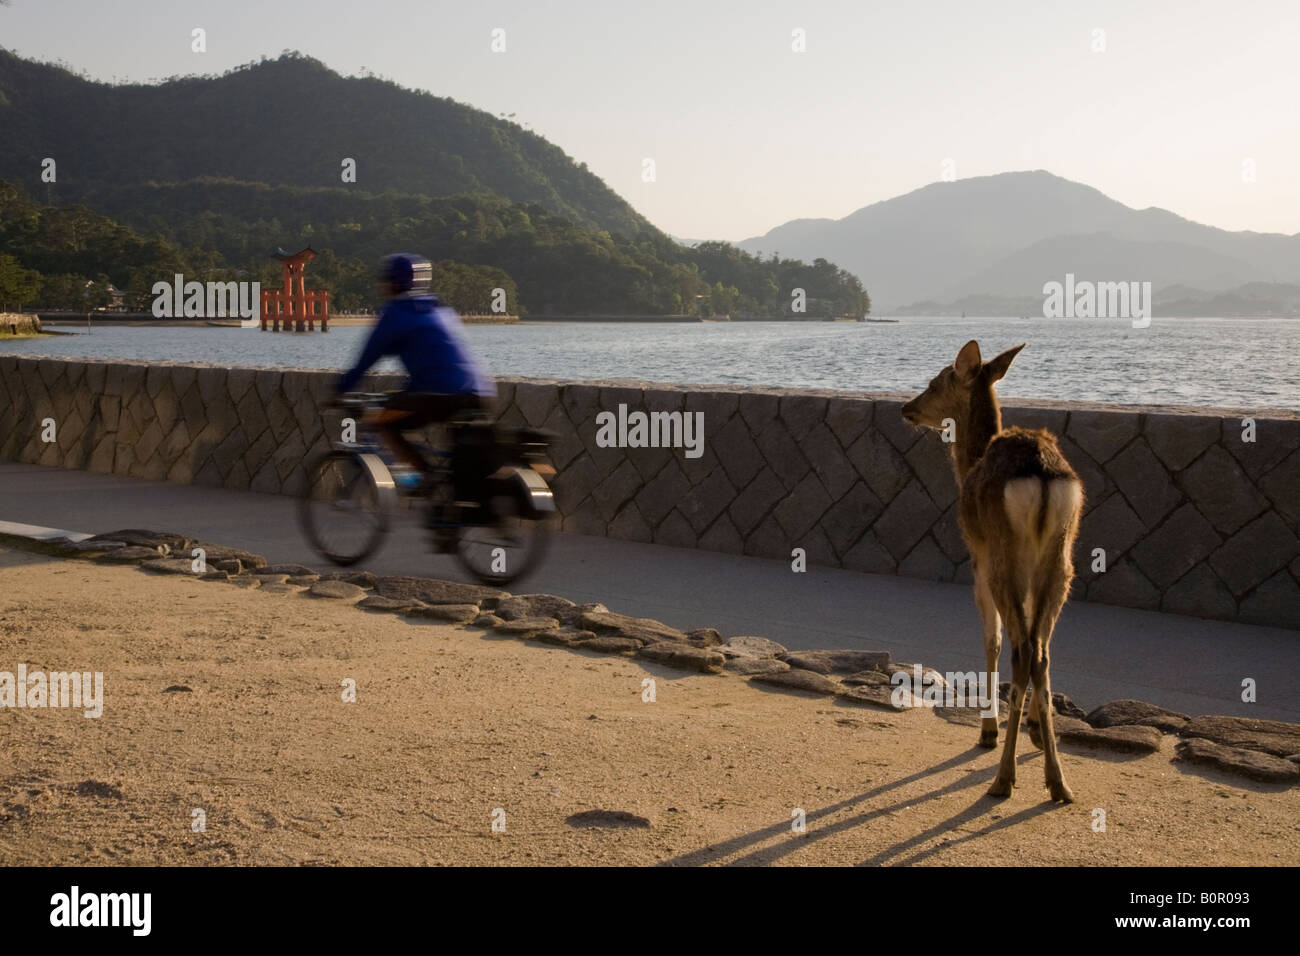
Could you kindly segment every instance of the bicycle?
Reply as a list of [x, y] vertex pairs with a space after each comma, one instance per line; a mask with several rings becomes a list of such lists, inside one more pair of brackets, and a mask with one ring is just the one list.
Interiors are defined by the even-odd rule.
[[424, 477], [397, 463], [363, 413], [385, 407], [389, 395], [379, 393], [348, 393], [334, 402], [336, 408], [356, 413], [356, 442], [337, 441], [309, 467], [298, 499], [300, 524], [309, 543], [324, 559], [338, 566], [351, 566], [376, 552], [401, 504], [424, 501], [429, 505], [426, 526], [433, 534], [435, 552], [453, 552], [462, 566], [483, 584], [499, 585], [514, 581], [535, 568], [545, 554], [555, 510], [553, 494], [545, 479], [556, 473], [545, 459], [553, 435], [534, 428], [504, 429], [491, 422], [476, 420], [447, 422], [452, 438], [451, 451], [423, 443], [417, 446], [426, 463]]

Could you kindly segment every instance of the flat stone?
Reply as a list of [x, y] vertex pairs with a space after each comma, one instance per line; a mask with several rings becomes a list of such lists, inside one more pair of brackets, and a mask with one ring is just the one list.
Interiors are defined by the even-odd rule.
[[694, 646], [699, 647], [716, 647], [722, 644], [723, 640], [719, 632], [713, 628], [698, 628], [685, 632], [686, 640]]
[[276, 594], [296, 594], [304, 592], [304, 588], [287, 583], [272, 583], [263, 583], [260, 589], [261, 592]]
[[186, 552], [192, 540], [181, 535], [164, 532], [158, 532], [140, 529], [123, 529], [113, 532], [95, 535], [90, 540], [105, 540], [121, 542], [127, 545], [157, 549], [166, 554], [173, 552]]
[[[187, 553], [192, 553], [193, 548], [203, 548], [206, 565], [235, 573], [245, 569], [265, 568], [268, 560], [263, 556], [240, 549], [202, 542], [192, 542]], [[237, 562], [239, 567], [233, 568], [225, 566], [229, 562]]]
[[[469, 623], [479, 616], [480, 610], [477, 604], [438, 604], [413, 607], [402, 612], [403, 616], [413, 618], [429, 619], [457, 624]], [[348, 585], [344, 582], [329, 582], [355, 588], [355, 585]], [[356, 589], [364, 594], [364, 589]]]
[[96, 559], [103, 563], [114, 564], [134, 564], [146, 561], [158, 560], [163, 555], [159, 549], [141, 546], [127, 546], [105, 553]]
[[230, 573], [224, 570], [214, 569], [198, 575], [199, 580], [208, 581], [227, 581], [230, 577]]
[[282, 574], [288, 576], [305, 576], [309, 575], [319, 577], [318, 573], [312, 569], [299, 564], [287, 563], [289, 564], [282, 564], [268, 565], [261, 568], [261, 573], [268, 574]]
[[558, 619], [547, 617], [530, 617], [504, 621], [495, 627], [495, 632], [525, 639], [532, 638], [543, 632], [556, 630], [561, 626]]
[[638, 652], [638, 656], [667, 666], [713, 673], [721, 672], [726, 659], [721, 653], [713, 650], [695, 647], [689, 644], [672, 641], [662, 641], [643, 645]]
[[510, 597], [508, 592], [472, 584], [406, 576], [378, 576], [375, 580], [375, 591], [385, 597], [414, 599], [426, 604], [481, 604], [485, 599], [494, 598], [500, 600]]
[[[268, 573], [264, 573], [260, 570], [256, 570], [252, 572], [264, 585], [273, 584], [284, 584], [288, 582], [289, 574]], [[331, 596], [323, 594], [318, 596]]]
[[591, 632], [578, 630], [570, 628], [558, 628], [549, 630], [544, 630], [531, 634], [517, 635], [529, 640], [535, 640], [542, 643], [564, 647], [574, 647], [583, 640], [589, 639], [596, 636]]
[[1079, 744], [1126, 753], [1153, 753], [1159, 750], [1161, 735], [1160, 731], [1153, 727], [1132, 725], [1116, 726], [1104, 729], [1098, 729], [1086, 725], [1076, 726], [1071, 722], [1070, 726], [1060, 729], [1056, 735], [1062, 742]]
[[575, 625], [599, 633], [608, 633], [613, 635], [638, 639], [647, 644], [662, 641], [675, 641], [686, 643], [686, 634], [663, 623], [652, 619], [631, 617], [606, 611], [584, 611], [572, 620]]
[[224, 571], [230, 574], [239, 574], [244, 570], [244, 566], [240, 560], [236, 559], [223, 559], [208, 562], [210, 566], [218, 570]]
[[1121, 699], [1104, 704], [1082, 718], [1094, 728], [1105, 728], [1127, 725], [1150, 726], [1167, 733], [1178, 734], [1185, 728], [1190, 718], [1189, 716], [1137, 700]]
[[642, 647], [642, 643], [634, 639], [612, 636], [595, 636], [591, 638], [575, 642], [573, 646], [601, 653], [634, 653]]
[[411, 608], [422, 606], [420, 602], [410, 599], [398, 599], [390, 598], [379, 595], [369, 595], [358, 602], [355, 606], [363, 609], [386, 612], [401, 612]]
[[566, 824], [576, 828], [648, 828], [652, 825], [647, 818], [624, 811], [615, 811], [599, 809], [594, 809], [573, 814], [565, 819]]
[[1064, 694], [1059, 692], [1054, 692], [1052, 696], [1054, 713], [1075, 719], [1084, 720], [1086, 716], [1085, 711]]
[[725, 671], [744, 676], [752, 676], [784, 672], [790, 670], [790, 666], [783, 661], [770, 657], [735, 656], [726, 658], [724, 666]]
[[324, 573], [320, 576], [322, 580], [340, 580], [361, 587], [369, 589], [375, 588], [377, 577], [370, 571], [336, 571]]
[[1293, 783], [1300, 780], [1300, 766], [1291, 760], [1256, 751], [1226, 746], [1207, 739], [1193, 738], [1180, 741], [1176, 748], [1176, 759], [1186, 762], [1214, 766], [1218, 769], [1263, 782], [1278, 783]]
[[890, 654], [885, 652], [845, 650], [819, 650], [788, 653], [782, 658], [793, 667], [816, 672], [823, 675], [836, 674], [853, 674], [866, 669], [888, 670], [890, 666]]
[[1226, 746], [1272, 754], [1279, 757], [1286, 757], [1300, 752], [1300, 725], [1285, 722], [1259, 719], [1213, 715], [1194, 718], [1180, 730], [1183, 736], [1208, 739]]
[[192, 560], [187, 558], [160, 558], [140, 563], [140, 567], [151, 572], [169, 574], [194, 574]]
[[249, 589], [260, 587], [262, 582], [256, 577], [250, 574], [237, 574], [229, 577], [227, 582], [238, 587]]
[[[357, 601], [367, 596], [364, 588], [341, 581], [319, 581], [311, 586], [308, 593], [314, 597]], [[285, 575], [285, 580], [289, 577]]]
[[562, 622], [567, 622], [581, 613], [575, 603], [565, 598], [549, 594], [526, 594], [510, 596], [501, 600], [495, 610], [496, 615], [505, 620], [514, 620], [523, 618], [544, 617], [553, 618]]
[[799, 691], [824, 696], [836, 696], [840, 691], [839, 683], [824, 675], [805, 669], [792, 668], [791, 670], [755, 676], [750, 681], [787, 690]]
[[489, 629], [494, 629], [504, 622], [502, 618], [493, 613], [485, 612], [480, 614], [470, 623], [475, 627]]
[[870, 669], [851, 674], [842, 678], [842, 683], [848, 686], [892, 686], [892, 681], [890, 675], [880, 671]]
[[127, 547], [125, 542], [109, 540], [88, 539], [83, 541], [69, 542], [65, 547], [74, 552], [105, 552]]
[[[908, 708], [897, 706], [893, 701], [893, 690], [889, 686], [862, 684], [846, 687], [840, 694], [840, 698], [849, 702], [874, 706], [898, 712]], [[911, 695], [905, 695], [905, 700], [909, 699]]]
[[301, 575], [289, 575], [287, 581], [288, 584], [300, 587], [309, 587], [316, 583], [320, 580], [319, 575], [312, 573]]
[[719, 648], [723, 653], [729, 655], [733, 652], [738, 655], [777, 658], [789, 652], [782, 644], [764, 637], [756, 636], [736, 636], [727, 641]]

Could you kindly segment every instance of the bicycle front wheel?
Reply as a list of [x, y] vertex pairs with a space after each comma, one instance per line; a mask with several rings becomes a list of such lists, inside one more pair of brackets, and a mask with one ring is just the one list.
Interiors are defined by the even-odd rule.
[[325, 559], [338, 566], [350, 566], [369, 556], [377, 549], [388, 529], [388, 515], [384, 500], [369, 469], [357, 454], [343, 451], [333, 451], [326, 454], [307, 470], [306, 482], [299, 499], [299, 517], [305, 536], [312, 547]]

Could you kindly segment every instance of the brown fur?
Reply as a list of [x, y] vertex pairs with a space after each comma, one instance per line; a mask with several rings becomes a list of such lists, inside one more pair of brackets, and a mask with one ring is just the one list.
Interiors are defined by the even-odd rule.
[[[923, 393], [902, 408], [904, 418], [914, 426], [956, 430], [950, 449], [959, 488], [959, 525], [971, 556], [976, 598], [984, 627], [987, 673], [997, 672], [1003, 623], [1012, 644], [1012, 676], [1007, 735], [998, 774], [988, 794], [1007, 797], [1015, 783], [1015, 753], [1022, 710], [1028, 709], [1031, 737], [1044, 748], [1047, 785], [1053, 800], [1074, 800], [1061, 772], [1053, 730], [1049, 665], [1049, 641], [1073, 577], [1072, 552], [1082, 505], [1082, 484], [1049, 431], [1002, 427], [1000, 408], [993, 388], [1023, 346], [1006, 351], [985, 364], [975, 340], [964, 345], [955, 362], [940, 372]], [[997, 746], [997, 720], [984, 718], [979, 744], [989, 747]], [[1034, 689], [1025, 708], [1025, 693], [1031, 681]]]

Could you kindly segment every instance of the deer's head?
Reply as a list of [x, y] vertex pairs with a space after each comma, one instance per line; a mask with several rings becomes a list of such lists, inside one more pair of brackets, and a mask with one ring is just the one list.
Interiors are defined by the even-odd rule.
[[905, 420], [912, 426], [942, 429], [944, 420], [964, 421], [971, 406], [971, 396], [979, 389], [991, 390], [993, 384], [1004, 376], [1012, 361], [1024, 345], [1020, 345], [1005, 351], [989, 362], [983, 362], [978, 343], [971, 339], [959, 352], [955, 361], [937, 374], [924, 392], [904, 405], [901, 411]]

